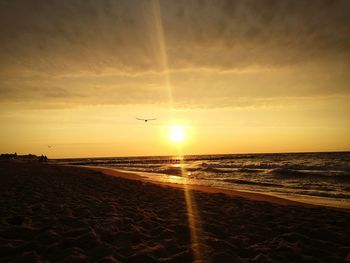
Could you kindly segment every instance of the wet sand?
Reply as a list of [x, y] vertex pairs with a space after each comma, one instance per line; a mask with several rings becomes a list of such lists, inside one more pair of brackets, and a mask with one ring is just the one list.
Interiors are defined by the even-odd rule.
[[229, 190], [210, 187], [198, 185], [186, 185], [179, 183], [175, 183], [158, 181], [150, 179], [146, 177], [141, 176], [136, 173], [120, 171], [114, 169], [102, 168], [101, 167], [85, 166], [93, 170], [102, 172], [104, 174], [134, 180], [140, 180], [151, 183], [163, 186], [168, 186], [183, 189], [197, 190], [209, 193], [222, 193], [228, 195], [245, 198], [250, 200], [271, 202], [276, 204], [287, 205], [302, 205], [308, 207], [312, 207], [312, 205], [307, 203], [290, 200], [270, 195], [234, 190]]
[[350, 261], [350, 215], [348, 211], [317, 206], [305, 205], [295, 202], [266, 198], [262, 195], [234, 193], [222, 193], [194, 187], [190, 189], [170, 184], [159, 185], [143, 181], [131, 174], [122, 176], [117, 174], [109, 175], [91, 169], [76, 167], [68, 167], [36, 163], [0, 162], [0, 221], [0, 262], [172, 262], [192, 262], [199, 256], [203, 262], [339, 262]]

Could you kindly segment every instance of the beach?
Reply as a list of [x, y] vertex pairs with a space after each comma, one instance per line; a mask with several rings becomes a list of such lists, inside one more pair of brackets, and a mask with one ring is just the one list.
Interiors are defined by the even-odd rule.
[[223, 154], [201, 155], [169, 156], [153, 156], [94, 158], [78, 158], [54, 160], [57, 164], [61, 164], [97, 168], [105, 168], [123, 172], [123, 176], [128, 171], [142, 176], [138, 179], [145, 179], [145, 177], [150, 181], [154, 181], [166, 183], [184, 184], [194, 186], [204, 186], [206, 190], [217, 189], [225, 189], [236, 193], [235, 194], [254, 192], [251, 197], [255, 198], [259, 192], [265, 200], [267, 195], [299, 202], [350, 209], [350, 152], [313, 152], [309, 153], [284, 153], [262, 154]]
[[35, 162], [0, 161], [0, 221], [0, 262], [7, 262], [343, 262], [350, 261], [350, 210], [310, 205], [252, 193], [246, 194], [238, 191], [222, 192], [207, 188], [179, 186], [172, 184], [157, 184], [145, 181], [132, 173], [120, 173], [106, 169], [102, 170], [47, 164]]

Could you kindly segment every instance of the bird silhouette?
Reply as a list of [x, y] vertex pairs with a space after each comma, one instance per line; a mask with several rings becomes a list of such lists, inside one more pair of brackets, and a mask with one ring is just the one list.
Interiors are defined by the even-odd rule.
[[146, 122], [156, 120], [156, 118], [145, 119], [143, 118], [137, 118], [135, 119], [140, 120]]

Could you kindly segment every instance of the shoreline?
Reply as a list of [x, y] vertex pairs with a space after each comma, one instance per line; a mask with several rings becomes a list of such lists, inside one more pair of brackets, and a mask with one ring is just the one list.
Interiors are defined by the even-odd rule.
[[139, 180], [163, 186], [174, 187], [174, 188], [196, 190], [205, 192], [210, 193], [220, 193], [232, 196], [240, 197], [254, 201], [269, 202], [281, 205], [298, 205], [308, 207], [313, 207], [318, 206], [325, 207], [342, 210], [350, 212], [350, 204], [344, 204], [340, 202], [318, 198], [319, 197], [310, 197], [294, 196], [290, 199], [281, 195], [254, 192], [239, 190], [218, 188], [209, 186], [198, 185], [192, 184], [178, 183], [166, 182], [158, 180], [153, 180], [145, 175], [146, 176], [142, 176], [143, 172], [137, 172], [122, 170], [99, 166], [73, 165], [72, 166], [85, 168], [90, 169], [101, 172], [107, 175], [119, 177], [132, 180]]

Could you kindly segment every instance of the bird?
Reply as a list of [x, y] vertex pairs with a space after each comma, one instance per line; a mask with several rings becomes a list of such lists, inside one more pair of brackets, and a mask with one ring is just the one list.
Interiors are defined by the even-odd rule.
[[141, 118], [137, 118], [135, 119], [140, 120], [146, 122], [156, 120], [156, 118], [146, 119]]
[[48, 145], [48, 148], [52, 148], [53, 146], [52, 145]]

